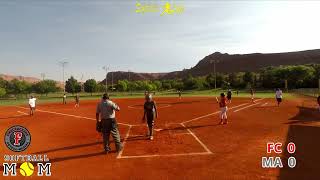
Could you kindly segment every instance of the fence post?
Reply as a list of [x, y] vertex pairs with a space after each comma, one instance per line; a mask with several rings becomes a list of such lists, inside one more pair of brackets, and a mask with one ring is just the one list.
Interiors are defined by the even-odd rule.
[[285, 81], [285, 89], [288, 94], [288, 83], [286, 79]]

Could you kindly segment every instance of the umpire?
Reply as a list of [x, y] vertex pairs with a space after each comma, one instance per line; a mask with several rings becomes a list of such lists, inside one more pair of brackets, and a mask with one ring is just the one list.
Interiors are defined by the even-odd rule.
[[108, 94], [104, 94], [102, 98], [102, 101], [98, 103], [96, 113], [96, 117], [97, 123], [101, 123], [105, 151], [108, 153], [111, 149], [109, 145], [109, 141], [110, 131], [111, 133], [115, 143], [116, 149], [118, 153], [121, 151], [122, 147], [120, 140], [120, 136], [116, 119], [115, 118], [115, 110], [119, 112], [120, 109], [118, 105], [111, 101]]

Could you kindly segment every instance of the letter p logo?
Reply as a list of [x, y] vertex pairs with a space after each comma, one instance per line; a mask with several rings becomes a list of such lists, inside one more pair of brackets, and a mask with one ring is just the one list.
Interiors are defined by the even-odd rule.
[[20, 141], [22, 137], [22, 133], [20, 132], [14, 132], [14, 145], [19, 146], [20, 146]]

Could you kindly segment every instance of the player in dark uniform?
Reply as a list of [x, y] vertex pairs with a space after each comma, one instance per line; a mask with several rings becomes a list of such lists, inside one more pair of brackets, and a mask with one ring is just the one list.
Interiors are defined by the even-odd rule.
[[79, 107], [80, 102], [80, 98], [78, 92], [75, 97], [75, 107]]
[[253, 88], [251, 88], [250, 90], [251, 100], [253, 104], [254, 102], [254, 95], [255, 93]]
[[181, 91], [179, 89], [178, 92], [179, 99], [181, 99]]
[[230, 88], [227, 93], [227, 98], [229, 102], [230, 104], [231, 102], [232, 96], [232, 92]]
[[146, 102], [144, 104], [144, 114], [142, 119], [145, 123], [145, 119], [147, 116], [147, 122], [149, 132], [148, 130], [148, 136], [150, 140], [153, 140], [153, 132], [154, 122], [155, 118], [158, 118], [158, 114], [156, 105], [155, 101], [152, 100], [152, 96], [150, 94], [146, 96]]

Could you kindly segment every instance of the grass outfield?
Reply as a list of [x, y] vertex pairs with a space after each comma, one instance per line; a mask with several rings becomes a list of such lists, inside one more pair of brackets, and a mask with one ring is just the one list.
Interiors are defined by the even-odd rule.
[[[204, 90], [200, 91], [186, 91], [182, 92], [182, 97], [197, 97], [195, 96], [204, 97], [218, 97], [222, 91], [216, 90], [217, 91], [209, 90]], [[134, 92], [130, 93], [126, 92], [125, 93], [121, 92], [115, 92], [113, 93], [109, 93], [111, 94], [111, 98], [139, 98], [143, 97], [144, 93], [145, 92]], [[62, 102], [62, 96], [58, 98], [56, 93], [55, 96], [51, 95], [45, 96], [35, 96], [38, 98], [37, 103], [41, 104], [43, 103]], [[0, 100], [0, 106], [14, 105], [18, 105], [27, 104], [28, 99], [24, 98], [20, 98], [22, 99], [12, 100]], [[83, 100], [89, 100], [100, 99], [102, 93], [96, 93], [91, 96], [90, 94], [86, 93], [81, 93], [80, 96], [80, 103], [82, 99]], [[255, 97], [258, 98], [274, 98], [276, 94], [272, 91], [262, 91], [260, 92], [256, 92]], [[157, 93], [153, 96], [156, 97], [176, 97], [178, 96], [176, 92], [155, 92]], [[234, 92], [232, 97], [237, 98], [237, 97], [244, 98], [250, 98], [250, 94], [245, 92], [240, 91], [238, 95], [237, 96]], [[289, 99], [294, 97], [296, 96], [292, 93], [284, 93], [284, 98], [289, 98]], [[72, 102], [74, 102], [74, 97], [70, 95], [69, 95], [67, 99], [67, 101]]]

